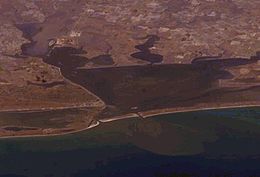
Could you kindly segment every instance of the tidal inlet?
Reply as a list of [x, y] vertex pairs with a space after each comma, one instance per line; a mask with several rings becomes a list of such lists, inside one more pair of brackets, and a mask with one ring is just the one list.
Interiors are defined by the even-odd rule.
[[143, 1], [135, 0], [110, 1], [82, 0], [26, 0], [20, 1], [0, 0], [0, 164], [0, 177], [255, 177], [260, 176], [260, 23], [260, 0], [243, 1], [239, 0], [150, 0]]

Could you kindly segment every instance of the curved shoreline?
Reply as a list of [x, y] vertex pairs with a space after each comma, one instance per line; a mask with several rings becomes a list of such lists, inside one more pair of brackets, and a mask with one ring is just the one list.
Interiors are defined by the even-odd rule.
[[[108, 117], [100, 120], [93, 120], [90, 125], [84, 128], [68, 132], [64, 132], [49, 134], [22, 135], [12, 136], [6, 136], [0, 137], [0, 139], [5, 138], [33, 137], [52, 136], [58, 136], [62, 135], [71, 134], [87, 130], [95, 127], [102, 123], [110, 122], [130, 118], [141, 118], [141, 119], [160, 115], [189, 112], [196, 111], [213, 110], [233, 108], [237, 108], [256, 107], [260, 106], [260, 101], [252, 102], [246, 101], [243, 103], [218, 103], [213, 104], [207, 103], [200, 103], [193, 106], [187, 107], [189, 106], [183, 107], [167, 108], [155, 109], [147, 111], [143, 111], [131, 113], [124, 114], [119, 116]], [[75, 65], [72, 64], [72, 67], [66, 68], [58, 62], [63, 63], [60, 59], [56, 60], [50, 60], [55, 58], [55, 49], [57, 48], [53, 48], [53, 55], [48, 55], [41, 57], [43, 62], [54, 67], [58, 70], [60, 75], [64, 78], [65, 81], [82, 89], [97, 99], [96, 105], [87, 105], [85, 102], [84, 105], [73, 106], [69, 108], [84, 108], [99, 107], [104, 108], [106, 105], [105, 101], [91, 91], [84, 87], [84, 84], [72, 80], [73, 78], [67, 76], [71, 76], [71, 71], [77, 70], [81, 67], [80, 58], [76, 58], [79, 62]], [[57, 108], [51, 108], [45, 109], [43, 108], [39, 110], [15, 110], [13, 111], [25, 112], [48, 111], [63, 110], [70, 109], [65, 107]], [[75, 54], [68, 51], [64, 53], [63, 48], [59, 48], [63, 50], [56, 50], [56, 52], [60, 52], [61, 56], [57, 55], [60, 57], [63, 56], [64, 58], [71, 57]], [[252, 62], [251, 58], [243, 58], [242, 60], [247, 63], [251, 63]], [[226, 63], [227, 66], [230, 66], [230, 60], [225, 60], [229, 63]], [[8, 110], [5, 112], [14, 112], [9, 110]], [[70, 63], [65, 63], [63, 64], [69, 65]], [[166, 65], [164, 64], [157, 64], [160, 65]], [[141, 67], [143, 65], [137, 65]], [[114, 66], [110, 68], [116, 68]], [[130, 67], [136, 67], [135, 65]], [[95, 67], [91, 69], [96, 69]], [[92, 123], [95, 121], [95, 124]], [[193, 63], [189, 64], [192, 65]]]
[[[176, 110], [176, 108], [160, 109], [150, 111], [134, 113], [124, 115], [120, 116], [116, 116], [112, 118], [98, 120], [97, 119], [93, 125], [93, 120], [91, 123], [88, 127], [81, 129], [69, 132], [62, 133], [50, 134], [27, 135], [7, 136], [0, 137], [0, 141], [2, 139], [8, 139], [25, 138], [50, 137], [68, 135], [77, 133], [91, 129], [96, 127], [102, 123], [106, 123], [120, 120], [134, 118], [138, 118], [142, 119], [151, 118], [155, 116], [162, 115], [173, 114], [177, 113], [194, 112], [200, 111], [215, 110], [233, 109], [244, 108], [249, 108], [260, 107], [260, 106], [259, 102], [258, 104], [254, 104], [230, 106], [214, 107], [216, 108], [211, 107], [207, 108], [195, 108], [179, 110]], [[157, 113], [153, 113], [151, 112], [156, 112], [157, 111]], [[143, 114], [148, 114], [146, 115], [141, 115]], [[160, 111], [164, 110], [163, 112]], [[175, 109], [175, 111], [172, 110]]]
[[[234, 109], [243, 108], [247, 108], [260, 107], [260, 103], [256, 103], [258, 104], [253, 104], [235, 105], [231, 105], [216, 107], [212, 107], [198, 108], [182, 109], [176, 110], [176, 108], [170, 108], [162, 109], [160, 110], [164, 112], [158, 112], [152, 113], [157, 110], [150, 111], [146, 111], [142, 112], [139, 113], [140, 117], [145, 118], [147, 118], [160, 115], [165, 115], [175, 113], [195, 112], [201, 111], [216, 110]], [[146, 114], [148, 115], [145, 115]]]

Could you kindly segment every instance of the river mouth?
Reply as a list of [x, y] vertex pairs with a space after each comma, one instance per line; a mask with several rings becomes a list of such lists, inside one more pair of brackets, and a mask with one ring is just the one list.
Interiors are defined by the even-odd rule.
[[55, 176], [76, 177], [86, 176], [95, 177], [103, 176], [116, 177], [127, 176], [125, 177], [135, 176], [154, 177], [171, 175], [202, 176], [218, 175], [245, 176], [259, 174], [260, 150], [260, 134], [259, 107], [254, 108], [246, 108], [222, 110], [212, 110], [156, 116], [148, 119], [127, 119], [106, 123], [102, 123], [98, 126], [92, 129], [85, 131], [67, 135], [54, 137], [37, 137], [17, 139], [4, 139], [0, 140], [0, 165], [0, 176], [6, 174], [21, 175], [29, 177], [37, 176], [42, 177], [49, 175]]

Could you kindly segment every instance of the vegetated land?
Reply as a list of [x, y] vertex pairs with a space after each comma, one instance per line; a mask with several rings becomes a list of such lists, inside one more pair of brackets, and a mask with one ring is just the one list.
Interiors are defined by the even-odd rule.
[[108, 121], [120, 118], [135, 116], [145, 117], [156, 114], [202, 109], [226, 107], [259, 106], [260, 98], [260, 65], [259, 58], [260, 42], [259, 21], [260, 13], [258, 7], [260, 2], [255, 0], [243, 2], [235, 0], [229, 1], [199, 1], [195, 0], [157, 1], [115, 1], [107, 3], [102, 3], [95, 1], [51, 1], [47, 2], [35, 1], [17, 2], [5, 0], [0, 2], [1, 17], [0, 38], [0, 108], [0, 136], [41, 135], [59, 134], [77, 131], [98, 124], [98, 121]]

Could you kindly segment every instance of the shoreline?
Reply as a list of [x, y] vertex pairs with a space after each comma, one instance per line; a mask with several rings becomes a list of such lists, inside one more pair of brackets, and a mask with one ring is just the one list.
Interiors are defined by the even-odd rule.
[[[220, 110], [229, 109], [247, 108], [259, 107], [260, 105], [260, 103], [253, 104], [251, 103], [252, 104], [236, 105], [230, 105], [215, 107], [206, 107], [202, 108], [196, 107], [198, 108], [194, 107], [179, 108], [172, 108], [158, 109], [149, 111], [139, 112], [138, 115], [141, 115], [139, 116], [145, 119], [148, 118], [155, 116], [161, 115], [165, 115], [175, 113], [182, 113], [191, 112], [204, 111], [213, 110], [217, 110], [222, 109]], [[159, 112], [162, 111], [164, 112]]]
[[251, 103], [252, 104], [236, 105], [230, 105], [217, 107], [199, 108], [186, 108], [169, 108], [159, 109], [148, 111], [139, 112], [135, 113], [131, 113], [119, 116], [112, 117], [110, 118], [92, 121], [92, 122], [88, 127], [81, 129], [69, 132], [62, 133], [46, 134], [27, 135], [7, 136], [0, 137], [0, 140], [3, 139], [29, 138], [46, 137], [62, 136], [67, 135], [73, 134], [88, 130], [96, 127], [103, 123], [105, 123], [122, 120], [125, 119], [136, 118], [145, 119], [154, 117], [159, 115], [163, 115], [179, 113], [194, 112], [201, 111], [214, 110], [227, 109], [248, 108], [260, 107], [260, 103], [253, 104]]
[[90, 108], [102, 108], [101, 106], [95, 105], [77, 105], [73, 106], [67, 106], [55, 107], [43, 108], [31, 109], [27, 108], [17, 109], [6, 109], [0, 110], [0, 113], [29, 113], [44, 112], [60, 110], [78, 109], [87, 108], [87, 109]]

